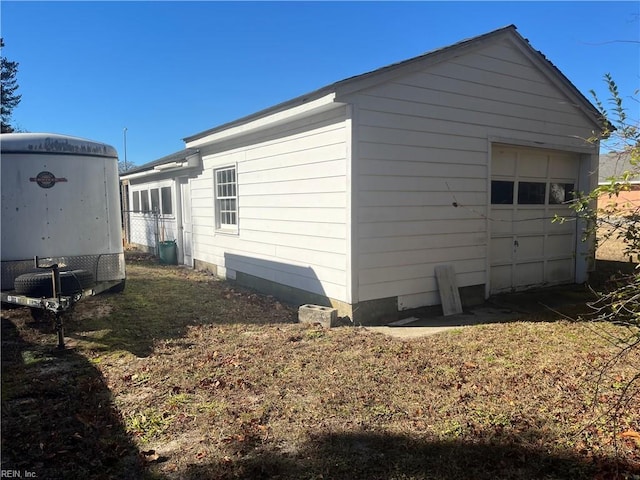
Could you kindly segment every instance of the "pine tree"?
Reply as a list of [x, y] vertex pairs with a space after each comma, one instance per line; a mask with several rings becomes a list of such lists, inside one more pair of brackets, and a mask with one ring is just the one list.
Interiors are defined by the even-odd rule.
[[[19, 103], [21, 99], [21, 95], [15, 93], [19, 87], [17, 83], [16, 75], [18, 70], [18, 63], [7, 60], [2, 54], [0, 61], [1, 105], [1, 133], [9, 133], [15, 131], [10, 122], [13, 110]], [[0, 48], [4, 48], [4, 41], [0, 38]]]

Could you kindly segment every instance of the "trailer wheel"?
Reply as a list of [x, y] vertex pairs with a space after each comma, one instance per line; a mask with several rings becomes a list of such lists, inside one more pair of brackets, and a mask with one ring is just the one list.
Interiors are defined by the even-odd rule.
[[[17, 294], [39, 297], [49, 297], [53, 296], [52, 279], [51, 271], [27, 273], [16, 277], [14, 284], [14, 288]], [[60, 271], [60, 276], [61, 294], [66, 295], [71, 295], [79, 292], [94, 285], [95, 282], [92, 273], [85, 270], [68, 270], [66, 271]]]

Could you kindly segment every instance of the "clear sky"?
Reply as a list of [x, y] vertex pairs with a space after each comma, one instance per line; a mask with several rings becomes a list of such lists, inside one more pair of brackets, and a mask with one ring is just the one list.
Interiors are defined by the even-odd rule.
[[[140, 165], [185, 148], [181, 139], [343, 79], [394, 63], [512, 24], [588, 97], [592, 88], [606, 101], [604, 74], [611, 72], [623, 96], [631, 96], [640, 86], [640, 2], [255, 2], [15, 2], [4, 0], [0, 3], [4, 57], [19, 62], [18, 81], [23, 100], [13, 113], [13, 125], [25, 131], [63, 133], [97, 140], [113, 145], [124, 159], [124, 127], [126, 132], [128, 162]], [[640, 104], [631, 100], [626, 103], [633, 118], [639, 118]]]

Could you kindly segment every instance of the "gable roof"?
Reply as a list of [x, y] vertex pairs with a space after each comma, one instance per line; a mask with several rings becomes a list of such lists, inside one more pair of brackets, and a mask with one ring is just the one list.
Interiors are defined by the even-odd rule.
[[382, 82], [391, 77], [399, 75], [417, 64], [422, 67], [426, 63], [436, 63], [452, 57], [486, 42], [502, 37], [511, 39], [532, 62], [537, 65], [546, 76], [572, 99], [574, 103], [592, 122], [597, 127], [601, 125], [601, 116], [597, 109], [573, 84], [567, 77], [540, 52], [532, 48], [528, 41], [519, 34], [515, 25], [510, 25], [505, 27], [428, 52], [422, 55], [389, 65], [375, 70], [338, 81], [316, 90], [252, 114], [198, 133], [183, 139], [186, 143], [195, 141], [216, 133], [254, 121], [297, 106], [304, 105], [333, 93], [336, 95], [354, 92]]

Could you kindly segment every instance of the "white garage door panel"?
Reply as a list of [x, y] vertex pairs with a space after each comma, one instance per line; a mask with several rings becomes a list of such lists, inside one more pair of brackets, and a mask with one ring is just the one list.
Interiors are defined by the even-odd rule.
[[492, 239], [491, 246], [491, 252], [490, 254], [494, 264], [506, 263], [510, 265], [513, 261], [513, 241], [512, 236], [508, 236], [510, 237], [496, 238]]
[[491, 271], [491, 285], [492, 291], [498, 292], [502, 291], [506, 291], [511, 289], [512, 281], [511, 277], [512, 267], [510, 264], [505, 266], [492, 266]]
[[492, 231], [493, 235], [498, 235], [507, 233], [510, 234], [513, 232], [513, 210], [495, 209], [492, 212]]
[[515, 269], [514, 273], [515, 277], [514, 279], [516, 284], [520, 288], [533, 287], [531, 286], [541, 285], [544, 281], [544, 266], [542, 262], [536, 262], [532, 263], [519, 263]]
[[552, 252], [556, 255], [567, 257], [572, 257], [574, 253], [575, 245], [575, 236], [570, 234], [568, 235], [549, 235], [546, 241], [546, 245], [550, 252]]
[[578, 154], [512, 146], [493, 145], [491, 170], [496, 194], [492, 199], [490, 222], [491, 234], [490, 263], [490, 293], [525, 289], [530, 287], [573, 282], [575, 276], [576, 221], [553, 222], [555, 215], [571, 218], [575, 215], [572, 210], [559, 202], [566, 201], [577, 184], [580, 158]]
[[544, 259], [545, 240], [545, 236], [518, 236], [516, 240], [517, 241], [516, 250], [516, 261], [521, 262], [536, 261]]
[[574, 276], [574, 268], [575, 262], [571, 259], [563, 259], [559, 260], [552, 260], [547, 263], [547, 276], [546, 281], [550, 283], [568, 283], [573, 282]]

